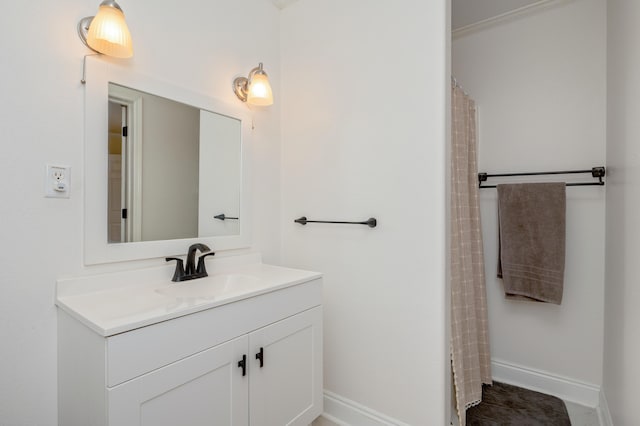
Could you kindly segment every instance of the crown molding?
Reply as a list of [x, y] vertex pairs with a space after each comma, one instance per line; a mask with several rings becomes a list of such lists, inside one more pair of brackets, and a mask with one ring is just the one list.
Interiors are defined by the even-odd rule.
[[575, 0], [541, 0], [535, 3], [527, 5], [499, 15], [461, 27], [452, 31], [452, 39], [457, 39], [464, 36], [490, 28], [494, 26], [520, 18], [526, 15], [566, 4]]
[[298, 0], [272, 0], [273, 4], [279, 9], [283, 9], [288, 6], [296, 2]]

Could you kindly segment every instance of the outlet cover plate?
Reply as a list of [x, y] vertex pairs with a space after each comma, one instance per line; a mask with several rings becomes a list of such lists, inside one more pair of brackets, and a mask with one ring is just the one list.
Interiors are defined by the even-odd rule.
[[48, 164], [46, 165], [45, 184], [44, 193], [47, 198], [70, 198], [70, 166], [54, 165]]

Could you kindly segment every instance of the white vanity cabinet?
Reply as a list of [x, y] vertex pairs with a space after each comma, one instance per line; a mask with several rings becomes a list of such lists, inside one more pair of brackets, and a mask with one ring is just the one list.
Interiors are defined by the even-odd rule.
[[91, 329], [69, 309], [59, 309], [59, 425], [64, 426], [258, 426], [309, 425], [322, 411], [322, 331], [321, 278], [313, 280], [113, 335], [103, 336]]

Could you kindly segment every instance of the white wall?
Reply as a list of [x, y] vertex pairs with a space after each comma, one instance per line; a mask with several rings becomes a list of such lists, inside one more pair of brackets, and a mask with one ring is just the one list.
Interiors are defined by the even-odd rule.
[[[55, 281], [59, 276], [165, 263], [163, 259], [87, 268], [82, 266], [83, 158], [83, 87], [80, 83], [82, 58], [88, 51], [76, 36], [76, 24], [81, 17], [96, 13], [99, 1], [61, 0], [56, 2], [39, 2], [37, 7], [23, 1], [5, 5], [3, 23], [0, 27], [0, 51], [4, 59], [0, 72], [0, 92], [4, 101], [0, 107], [0, 126], [3, 136], [0, 163], [6, 175], [0, 205], [0, 267], [0, 378], [0, 425], [39, 426], [56, 425], [56, 340]], [[125, 61], [135, 70], [186, 88], [231, 102], [238, 102], [231, 90], [231, 82], [236, 75], [245, 74], [261, 60], [271, 77], [275, 92], [279, 93], [279, 11], [267, 0], [238, 0], [218, 2], [187, 0], [178, 5], [171, 1], [140, 2], [123, 0], [119, 3], [124, 10], [134, 39], [135, 58]], [[256, 127], [252, 163], [254, 249], [262, 252], [267, 262], [279, 262], [280, 175], [279, 108], [254, 113]], [[71, 165], [71, 199], [44, 199], [44, 167], [46, 163]]]
[[640, 342], [638, 331], [640, 320], [640, 290], [637, 267], [640, 256], [640, 228], [638, 221], [640, 214], [640, 145], [637, 138], [640, 133], [640, 101], [637, 94], [640, 89], [640, 58], [638, 41], [640, 37], [640, 3], [634, 1], [608, 0], [608, 134], [607, 157], [608, 168], [607, 195], [607, 225], [605, 299], [605, 332], [603, 389], [615, 425], [626, 426], [637, 424], [638, 383], [640, 379]]
[[[491, 173], [583, 169], [605, 164], [606, 63], [606, 8], [604, 0], [577, 0], [566, 2], [453, 40], [452, 72], [477, 103], [479, 120], [479, 170]], [[602, 379], [604, 243], [604, 188], [597, 187], [567, 188], [567, 237], [564, 294], [562, 306], [505, 300], [501, 282], [496, 277], [497, 251], [497, 198], [495, 189], [481, 189], [481, 206], [484, 240], [492, 359], [598, 386]]]
[[[282, 65], [283, 199], [283, 258], [284, 264], [324, 272], [325, 389], [385, 416], [414, 425], [445, 425], [449, 357], [445, 313], [445, 157], [447, 65], [447, 2], [412, 0], [393, 2], [300, 0], [282, 11]], [[315, 220], [364, 220], [371, 216], [378, 217], [379, 227], [310, 224], [303, 227], [292, 220], [303, 215]]]

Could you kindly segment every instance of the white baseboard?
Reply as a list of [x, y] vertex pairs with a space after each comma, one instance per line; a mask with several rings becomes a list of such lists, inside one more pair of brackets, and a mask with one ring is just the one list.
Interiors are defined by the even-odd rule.
[[[601, 426], [613, 426], [605, 396], [598, 386], [581, 382], [575, 380], [545, 372], [493, 359], [492, 364], [492, 374], [495, 381], [501, 382], [552, 395], [567, 401], [590, 407], [597, 407], [598, 414]], [[410, 426], [405, 423], [387, 416], [353, 401], [326, 390], [323, 399], [324, 407], [323, 418], [340, 426]]]
[[590, 407], [597, 407], [601, 401], [600, 390], [599, 386], [580, 382], [572, 379], [537, 370], [505, 362], [500, 360], [492, 359], [492, 376], [495, 381], [501, 382], [518, 386], [528, 389], [541, 392], [558, 397], [564, 400]]
[[324, 392], [324, 410], [322, 417], [340, 426], [410, 426], [400, 421], [391, 418], [362, 405], [326, 390]]
[[601, 389], [600, 394], [599, 401], [599, 405], [597, 411], [600, 423], [601, 426], [613, 426], [613, 423], [606, 398], [605, 397], [604, 390]]

